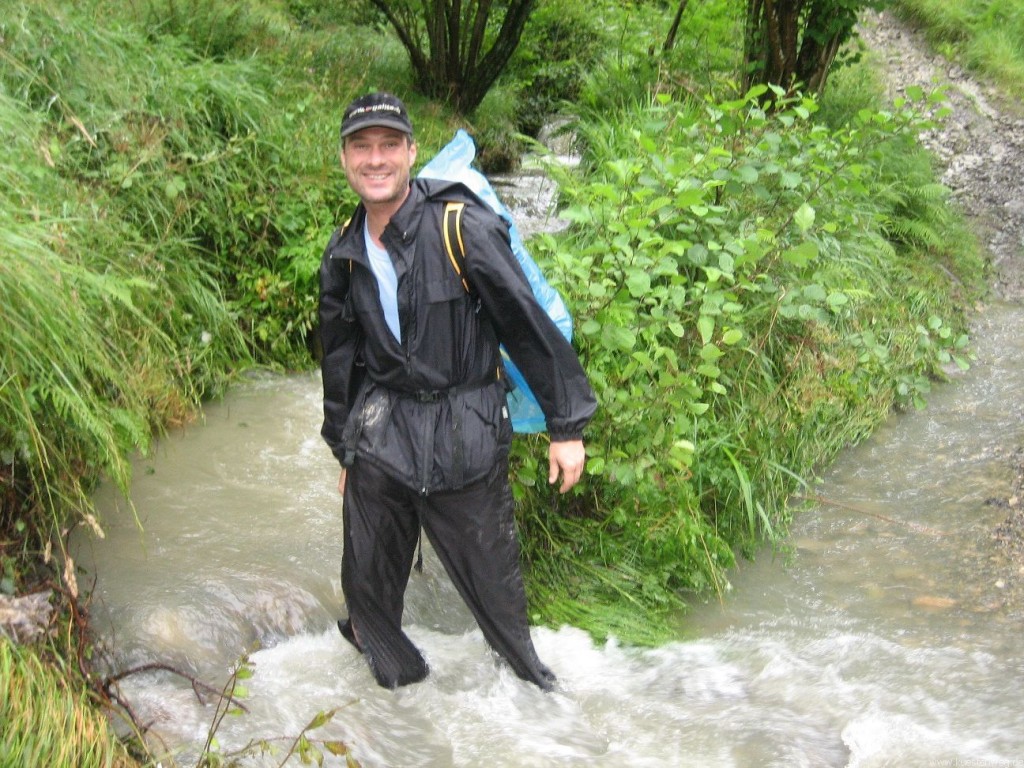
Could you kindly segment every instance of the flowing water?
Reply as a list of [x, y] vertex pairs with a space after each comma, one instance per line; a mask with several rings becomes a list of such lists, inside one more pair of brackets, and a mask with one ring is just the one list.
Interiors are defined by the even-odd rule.
[[[341, 536], [336, 464], [319, 437], [319, 377], [256, 377], [206, 409], [204, 422], [168, 436], [137, 468], [131, 495], [141, 528], [123, 499], [106, 487], [97, 496], [107, 537], [79, 536], [76, 559], [96, 578], [91, 619], [113, 670], [157, 662], [220, 688], [239, 655], [249, 650], [254, 672], [244, 703], [248, 713], [227, 718], [216, 733], [223, 752], [237, 750], [253, 739], [268, 739], [278, 755], [246, 758], [245, 766], [279, 765], [289, 743], [319, 711], [339, 708], [332, 721], [309, 736], [344, 741], [362, 766], [551, 766], [1024, 766], [1024, 658], [1018, 601], [1008, 599], [1021, 575], [1007, 570], [991, 534], [1007, 512], [986, 500], [1010, 494], [1010, 453], [1024, 438], [1024, 309], [993, 306], [977, 325], [978, 360], [970, 371], [932, 393], [928, 410], [895, 416], [867, 442], [844, 453], [813, 492], [819, 501], [796, 515], [786, 556], [767, 554], [736, 569], [730, 594], [685, 616], [680, 640], [651, 651], [597, 643], [573, 628], [534, 630], [540, 656], [559, 674], [559, 689], [548, 695], [520, 681], [495, 661], [429, 548], [423, 573], [411, 579], [405, 624], [433, 668], [426, 682], [393, 692], [377, 688], [364, 662], [333, 627], [343, 608], [339, 579]], [[182, 675], [160, 669], [124, 678], [121, 692], [184, 765], [194, 765], [215, 713]], [[325, 765], [344, 765], [344, 758], [328, 756]]]

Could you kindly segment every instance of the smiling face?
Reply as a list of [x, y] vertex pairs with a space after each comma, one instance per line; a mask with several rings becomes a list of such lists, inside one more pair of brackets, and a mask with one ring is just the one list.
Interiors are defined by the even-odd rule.
[[351, 188], [357, 193], [369, 211], [390, 214], [397, 210], [409, 192], [410, 174], [417, 155], [416, 145], [407, 134], [390, 128], [372, 127], [357, 132], [345, 138], [341, 153], [341, 163]]

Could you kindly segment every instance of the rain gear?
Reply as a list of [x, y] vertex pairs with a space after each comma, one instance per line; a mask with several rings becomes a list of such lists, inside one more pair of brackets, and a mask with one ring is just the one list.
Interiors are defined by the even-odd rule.
[[[416, 179], [409, 196], [381, 236], [393, 260], [398, 280], [398, 302], [402, 341], [398, 341], [387, 328], [363, 241], [364, 211], [360, 205], [350, 223], [332, 236], [322, 259], [320, 317], [325, 416], [322, 434], [337, 458], [348, 467], [359, 457], [377, 464], [421, 494], [456, 488], [486, 475], [501, 445], [510, 442], [511, 429], [503, 409], [506, 384], [498, 343], [503, 343], [540, 402], [552, 441], [579, 439], [597, 404], [578, 357], [537, 302], [510, 248], [507, 226], [460, 183]], [[465, 275], [469, 291], [444, 253], [441, 214], [447, 200], [467, 200], [461, 228], [466, 241]]]
[[[574, 351], [535, 299], [531, 288], [510, 247], [507, 225], [460, 183], [416, 178], [404, 203], [392, 218], [381, 238], [395, 265], [401, 341], [388, 330], [363, 240], [365, 210], [359, 205], [350, 223], [333, 234], [322, 258], [320, 309], [324, 395], [323, 437], [341, 463], [349, 469], [344, 507], [345, 543], [341, 576], [351, 621], [339, 623], [343, 633], [364, 653], [379, 683], [390, 687], [420, 680], [427, 672], [425, 661], [400, 628], [403, 599], [420, 525], [492, 645], [521, 677], [549, 689], [554, 678], [537, 657], [530, 638], [508, 478], [508, 451], [513, 432], [505, 400], [508, 386], [498, 346], [503, 343], [541, 405], [552, 441], [580, 439], [597, 402]], [[466, 202], [462, 223], [466, 256], [461, 279], [443, 247], [442, 212], [446, 201]]]

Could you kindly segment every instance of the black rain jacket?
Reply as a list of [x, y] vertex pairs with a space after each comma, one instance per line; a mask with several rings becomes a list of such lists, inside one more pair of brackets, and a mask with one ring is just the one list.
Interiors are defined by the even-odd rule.
[[[576, 354], [538, 302], [511, 248], [507, 224], [463, 185], [456, 182], [415, 179], [405, 201], [381, 236], [394, 264], [398, 280], [398, 308], [402, 340], [396, 340], [386, 324], [364, 243], [365, 209], [358, 206], [349, 224], [333, 233], [321, 262], [319, 319], [323, 353], [324, 420], [321, 434], [344, 467], [358, 459], [371, 461], [420, 494], [456, 489], [483, 477], [511, 442], [512, 428], [506, 402], [507, 385], [498, 345], [503, 344], [539, 401], [552, 441], [578, 439], [596, 409], [596, 399]], [[443, 248], [443, 208], [448, 201], [467, 202], [461, 220], [468, 292]]]

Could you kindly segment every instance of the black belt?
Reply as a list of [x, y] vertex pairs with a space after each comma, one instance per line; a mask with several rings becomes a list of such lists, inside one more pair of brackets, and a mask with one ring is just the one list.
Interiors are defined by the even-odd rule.
[[442, 401], [458, 395], [482, 389], [496, 383], [496, 380], [491, 380], [481, 383], [467, 384], [439, 390], [421, 390], [410, 393], [394, 390], [389, 390], [400, 397], [413, 399], [421, 403], [434, 403]]

